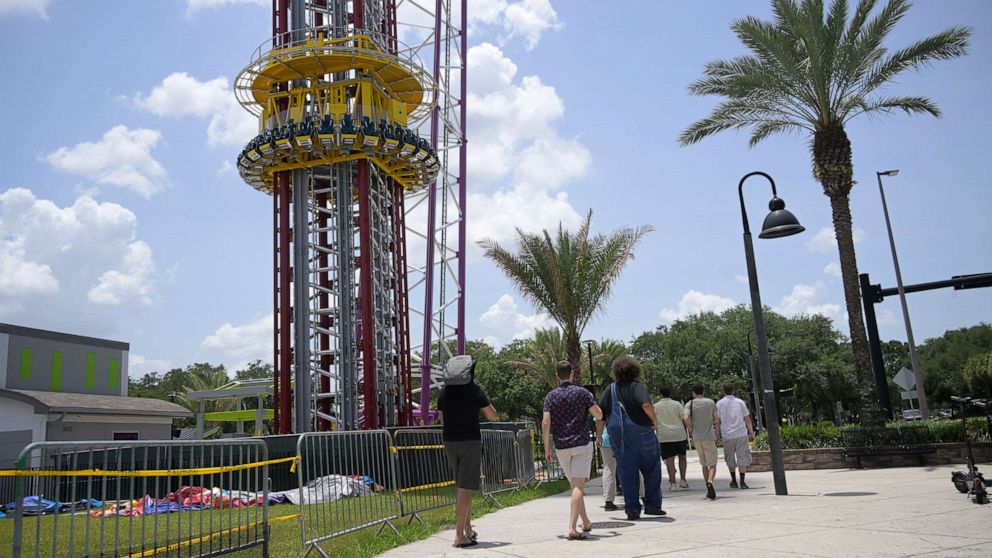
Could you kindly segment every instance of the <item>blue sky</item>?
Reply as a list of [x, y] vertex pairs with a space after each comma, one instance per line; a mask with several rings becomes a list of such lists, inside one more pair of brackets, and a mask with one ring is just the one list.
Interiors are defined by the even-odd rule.
[[[74, 2], [0, 0], [0, 39], [7, 77], [0, 94], [4, 132], [0, 138], [0, 321], [124, 340], [132, 344], [132, 374], [205, 360], [235, 367], [254, 358], [270, 359], [271, 265], [271, 200], [243, 184], [230, 165], [255, 126], [233, 99], [229, 83], [269, 34], [268, 1], [208, 0]], [[768, 171], [808, 232], [794, 238], [755, 242], [764, 303], [787, 313], [823, 312], [847, 329], [827, 199], [812, 178], [805, 138], [784, 135], [748, 150], [745, 135], [727, 133], [685, 149], [675, 139], [687, 124], [706, 115], [717, 99], [688, 97], [686, 88], [707, 61], [743, 53], [728, 25], [742, 15], [768, 16], [768, 2], [571, 2], [540, 0], [470, 0], [469, 237], [512, 240], [514, 225], [533, 230], [576, 221], [591, 207], [597, 231], [647, 224], [655, 226], [619, 282], [604, 314], [592, 323], [586, 336], [627, 339], [682, 315], [748, 301], [735, 184], [748, 170]], [[971, 55], [902, 77], [892, 92], [930, 96], [944, 109], [944, 118], [894, 116], [851, 124], [856, 181], [852, 201], [860, 269], [887, 287], [895, 285], [874, 171], [898, 167], [902, 173], [885, 184], [905, 281], [915, 283], [992, 270], [989, 172], [992, 3], [964, 0], [951, 3], [919, 1], [892, 36], [892, 48], [959, 23], [975, 27]], [[469, 255], [467, 335], [502, 344], [547, 324], [473, 248]], [[992, 289], [914, 294], [909, 303], [918, 340], [992, 318]], [[879, 306], [883, 338], [904, 339], [897, 299]], [[747, 196], [752, 222], [760, 222], [770, 193], [756, 180]]]

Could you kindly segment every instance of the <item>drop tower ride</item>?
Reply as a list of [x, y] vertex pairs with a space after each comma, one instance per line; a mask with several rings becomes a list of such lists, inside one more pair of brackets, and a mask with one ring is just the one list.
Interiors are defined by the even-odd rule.
[[442, 364], [454, 352], [464, 352], [465, 216], [466, 1], [356, 0], [273, 0], [272, 38], [257, 49], [234, 83], [240, 104], [259, 118], [259, 133], [240, 153], [237, 166], [242, 179], [273, 199], [273, 288], [274, 418], [276, 433], [408, 425], [428, 418], [432, 365]]

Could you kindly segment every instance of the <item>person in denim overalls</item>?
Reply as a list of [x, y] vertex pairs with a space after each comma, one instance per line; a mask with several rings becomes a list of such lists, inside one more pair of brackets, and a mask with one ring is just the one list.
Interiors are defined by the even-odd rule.
[[660, 447], [656, 434], [657, 420], [647, 387], [636, 379], [641, 376], [641, 367], [637, 360], [629, 357], [619, 357], [613, 361], [612, 369], [615, 380], [603, 393], [599, 404], [602, 409], [614, 456], [617, 460], [618, 477], [624, 494], [624, 506], [627, 517], [632, 520], [640, 518], [641, 504], [638, 494], [640, 475], [644, 480], [644, 513], [648, 515], [666, 515], [662, 509]]

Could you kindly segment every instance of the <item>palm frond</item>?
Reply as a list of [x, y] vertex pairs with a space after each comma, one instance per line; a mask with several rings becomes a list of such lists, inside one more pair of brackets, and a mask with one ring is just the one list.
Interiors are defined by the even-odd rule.
[[891, 97], [875, 99], [867, 102], [863, 101], [856, 102], [848, 109], [846, 121], [862, 114], [870, 115], [880, 113], [886, 114], [894, 110], [901, 110], [908, 114], [918, 113], [931, 115], [940, 118], [941, 111], [934, 101], [926, 97], [912, 96], [905, 96], [901, 97]]

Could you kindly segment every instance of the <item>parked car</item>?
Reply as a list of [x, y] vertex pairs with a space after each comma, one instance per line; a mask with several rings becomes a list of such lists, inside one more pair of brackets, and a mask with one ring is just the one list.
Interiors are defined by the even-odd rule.
[[917, 409], [906, 409], [902, 410], [902, 420], [920, 420], [923, 418], [921, 410]]

